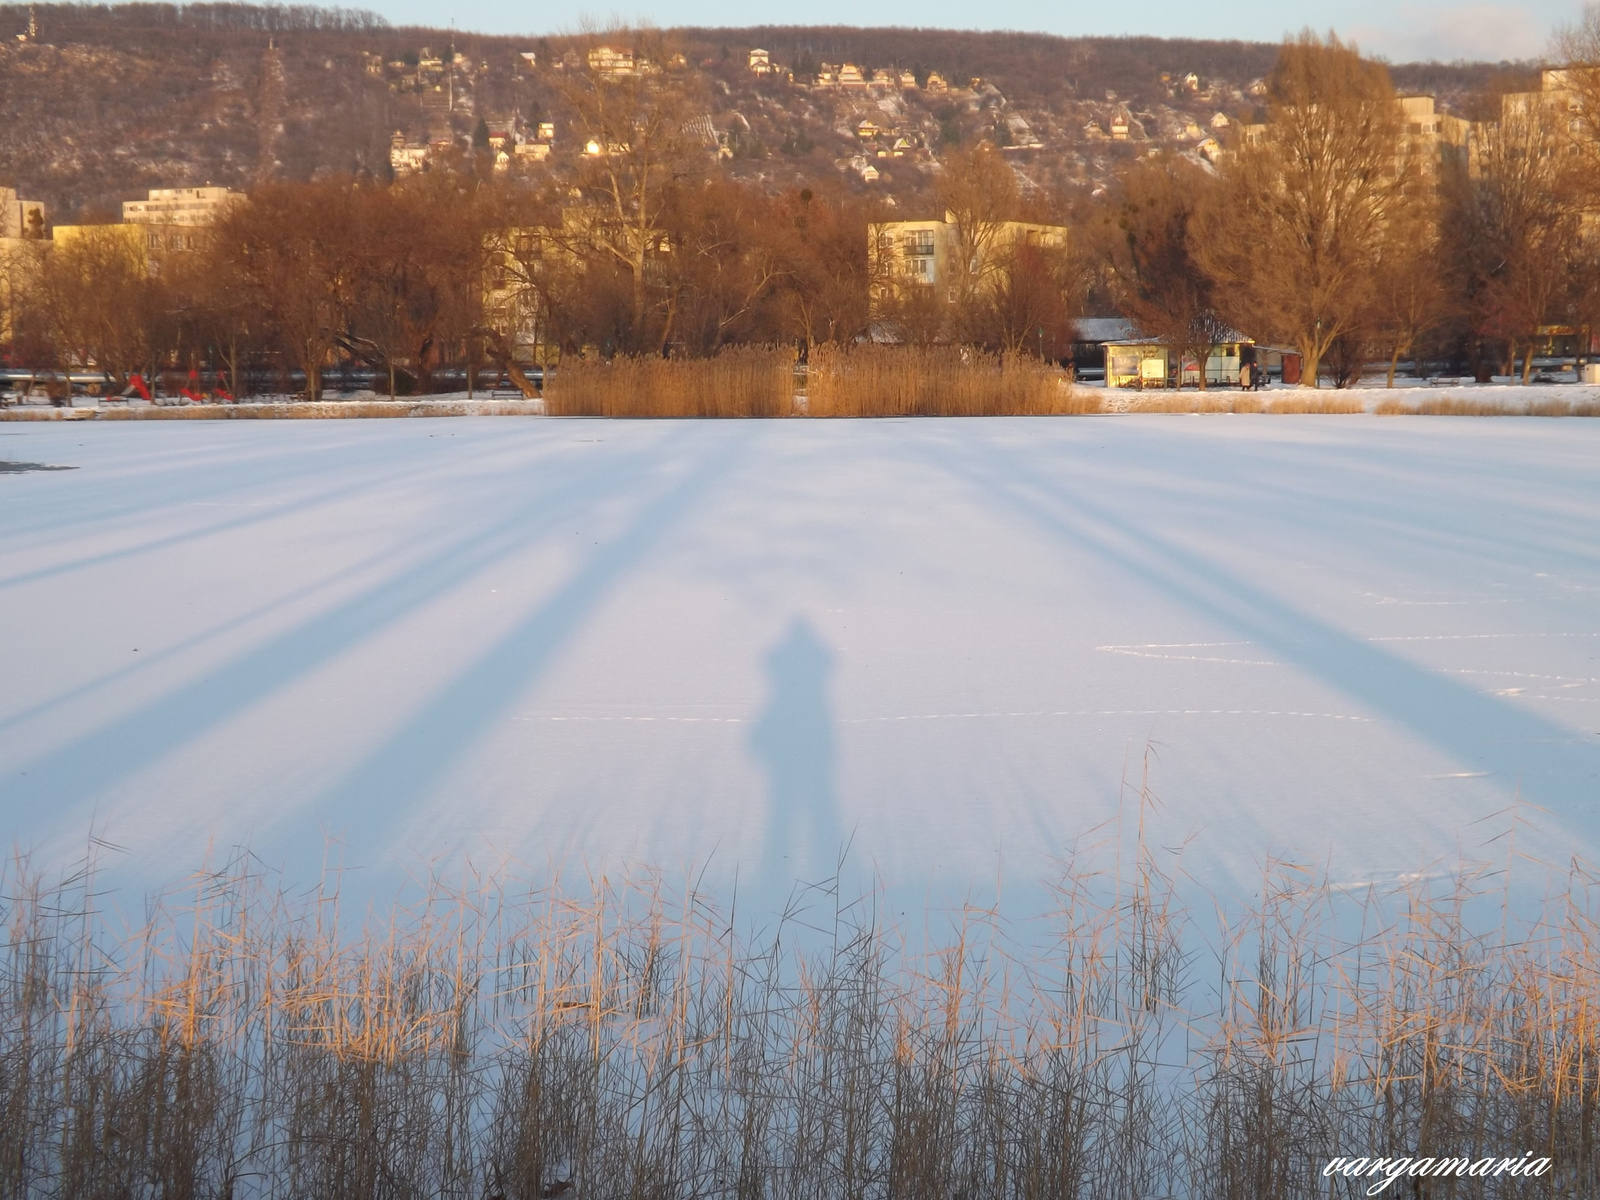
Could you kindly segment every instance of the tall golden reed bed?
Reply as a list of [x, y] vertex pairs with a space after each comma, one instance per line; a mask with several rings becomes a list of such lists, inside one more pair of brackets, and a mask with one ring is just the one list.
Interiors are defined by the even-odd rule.
[[987, 416], [1077, 414], [1100, 411], [1099, 398], [1073, 388], [1063, 372], [1038, 360], [987, 353], [963, 347], [849, 346], [820, 345], [811, 352], [807, 375], [807, 414], [813, 417]]
[[774, 417], [790, 415], [794, 390], [793, 353], [789, 349], [765, 347], [734, 347], [708, 359], [665, 359], [658, 357], [620, 357], [610, 360], [567, 360], [551, 375], [544, 392], [549, 415], [639, 418], [689, 417], [694, 418]]

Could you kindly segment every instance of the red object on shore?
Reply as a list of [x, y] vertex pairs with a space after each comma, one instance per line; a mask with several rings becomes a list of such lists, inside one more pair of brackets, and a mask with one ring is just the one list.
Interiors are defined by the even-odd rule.
[[147, 401], [152, 399], [150, 391], [141, 374], [136, 372], [130, 376], [128, 386], [124, 393], [125, 396], [135, 394]]

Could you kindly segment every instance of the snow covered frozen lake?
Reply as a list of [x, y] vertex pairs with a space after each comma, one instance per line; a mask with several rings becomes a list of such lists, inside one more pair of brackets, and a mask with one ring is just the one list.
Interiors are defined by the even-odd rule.
[[1038, 875], [1132, 819], [1147, 746], [1156, 807], [1147, 826], [1203, 885], [1252, 889], [1269, 857], [1286, 857], [1348, 883], [1434, 870], [1519, 853], [1555, 864], [1600, 850], [1600, 420], [1126, 415], [1028, 420], [652, 423], [528, 419], [0, 425], [0, 460], [76, 468], [0, 472], [0, 808], [6, 835], [43, 862], [81, 856], [92, 827], [120, 872], [161, 883], [240, 842], [295, 873], [314, 870], [328, 847], [377, 879], [434, 859], [694, 868], [759, 893], [830, 872], [841, 844], [892, 888], [952, 890]]

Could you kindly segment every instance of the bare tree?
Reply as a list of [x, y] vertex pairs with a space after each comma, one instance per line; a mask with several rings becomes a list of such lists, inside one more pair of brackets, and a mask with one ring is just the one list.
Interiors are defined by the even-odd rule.
[[1027, 354], [1046, 359], [1059, 356], [1064, 345], [1070, 342], [1077, 278], [1069, 252], [1063, 247], [1019, 241], [999, 252], [999, 268], [978, 300], [980, 343], [1009, 354]]
[[963, 323], [994, 275], [1003, 269], [1001, 249], [1006, 223], [1015, 219], [1020, 208], [1016, 174], [998, 150], [987, 142], [979, 142], [969, 149], [953, 151], [945, 157], [936, 195], [947, 221], [953, 225], [953, 266], [948, 283], [950, 300], [956, 307], [957, 323]]
[[1446, 257], [1441, 233], [1442, 215], [1439, 194], [1433, 187], [1419, 187], [1395, 213], [1378, 262], [1373, 288], [1373, 309], [1376, 341], [1387, 348], [1389, 357], [1386, 386], [1393, 388], [1399, 360], [1414, 355], [1425, 339], [1455, 315], [1460, 273]]
[[220, 263], [235, 273], [305, 375], [307, 398], [320, 399], [322, 368], [346, 323], [359, 273], [356, 199], [351, 184], [336, 181], [309, 185], [267, 184], [255, 190], [248, 202], [232, 206], [218, 222], [214, 242]]
[[153, 320], [166, 308], [159, 282], [151, 279], [143, 244], [144, 230], [133, 226], [110, 225], [85, 227], [69, 240], [56, 245], [43, 264], [38, 296], [53, 332], [55, 344], [69, 359], [66, 365], [93, 366], [121, 386], [132, 372], [149, 369], [153, 354]]
[[1305, 384], [1315, 386], [1323, 359], [1338, 339], [1354, 334], [1371, 313], [1373, 281], [1397, 210], [1405, 202], [1411, 170], [1402, 153], [1400, 116], [1386, 69], [1330, 35], [1326, 41], [1309, 32], [1285, 43], [1269, 85], [1269, 122], [1234, 145], [1223, 168], [1223, 185], [1200, 211], [1193, 247], [1198, 260], [1215, 279], [1236, 325], [1286, 338], [1302, 351]]
[[577, 46], [579, 64], [559, 73], [556, 86], [573, 116], [577, 134], [584, 144], [578, 182], [588, 204], [575, 215], [583, 218], [567, 231], [630, 274], [634, 338], [644, 338], [651, 258], [670, 249], [663, 245], [663, 226], [671, 186], [706, 160], [711, 127], [691, 76], [676, 65], [680, 60], [655, 32], [613, 28], [605, 34], [584, 36]]
[[1206, 388], [1205, 364], [1212, 348], [1232, 331], [1217, 310], [1214, 279], [1196, 262], [1193, 225], [1198, 207], [1217, 183], [1206, 171], [1182, 158], [1167, 156], [1140, 160], [1121, 175], [1099, 221], [1089, 229], [1109, 276], [1117, 303], [1143, 334], [1161, 340], [1175, 352], [1180, 365], [1191, 359], [1199, 363], [1198, 386]]
[[1534, 343], [1565, 297], [1570, 280], [1570, 268], [1581, 241], [1582, 158], [1569, 152], [1566, 106], [1547, 103], [1542, 95], [1505, 105], [1499, 121], [1485, 126], [1480, 139], [1477, 170], [1466, 193], [1468, 205], [1463, 224], [1471, 231], [1469, 249], [1476, 278], [1475, 295], [1477, 324], [1482, 333], [1507, 340], [1507, 372], [1515, 369], [1517, 347], [1524, 347], [1523, 383], [1531, 380]]
[[874, 203], [856, 200], [835, 187], [827, 191], [806, 187], [780, 198], [770, 230], [783, 270], [776, 284], [788, 331], [808, 344], [850, 341], [865, 332], [871, 323], [871, 294], [877, 282], [873, 273], [887, 268], [887, 262], [867, 253], [868, 224], [872, 221]]
[[770, 342], [780, 336], [776, 306], [770, 303], [786, 267], [771, 228], [777, 220], [776, 205], [761, 190], [715, 179], [702, 186], [673, 188], [664, 221], [674, 251], [661, 261], [667, 294], [664, 329], [672, 342], [684, 344], [693, 353], [709, 355], [731, 340]]

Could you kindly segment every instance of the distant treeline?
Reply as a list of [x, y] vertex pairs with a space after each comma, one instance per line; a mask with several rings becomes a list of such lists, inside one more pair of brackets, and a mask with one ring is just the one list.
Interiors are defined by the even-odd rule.
[[211, 32], [362, 32], [388, 28], [388, 21], [370, 10], [302, 5], [259, 5], [224, 3], [171, 4], [137, 3], [112, 5], [74, 4], [0, 5], [0, 22], [25, 31], [31, 14], [54, 41], [81, 40], [100, 41], [106, 34], [119, 31], [188, 30]]

